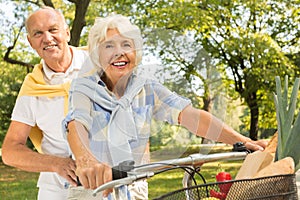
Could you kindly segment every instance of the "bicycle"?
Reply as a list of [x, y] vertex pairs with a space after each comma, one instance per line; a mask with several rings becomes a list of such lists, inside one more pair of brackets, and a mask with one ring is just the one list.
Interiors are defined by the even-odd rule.
[[[204, 155], [202, 154], [192, 154], [186, 157], [175, 159], [161, 161], [138, 166], [134, 166], [134, 163], [130, 161], [126, 161], [113, 168], [113, 181], [104, 184], [97, 188], [93, 192], [94, 195], [106, 189], [111, 188], [118, 187], [122, 185], [128, 185], [138, 180], [151, 178], [157, 174], [171, 170], [180, 168], [184, 170], [183, 182], [183, 188], [178, 190], [172, 191], [159, 197], [155, 198], [155, 200], [165, 200], [170, 199], [174, 200], [179, 199], [185, 199], [190, 200], [203, 199], [211, 197], [216, 197], [213, 199], [219, 199], [223, 200], [227, 199], [231, 200], [256, 199], [280, 199], [284, 200], [289, 199], [294, 200], [298, 200], [295, 174], [281, 175], [253, 179], [233, 180], [222, 182], [206, 183], [205, 179], [199, 171], [202, 166], [206, 163], [220, 161], [239, 160], [243, 160], [250, 152], [243, 148], [234, 146], [234, 151], [232, 152], [217, 153]], [[213, 196], [212, 191], [219, 193], [221, 187], [230, 187], [229, 192], [224, 196]], [[197, 184], [194, 175], [199, 175], [204, 183], [202, 184]]]

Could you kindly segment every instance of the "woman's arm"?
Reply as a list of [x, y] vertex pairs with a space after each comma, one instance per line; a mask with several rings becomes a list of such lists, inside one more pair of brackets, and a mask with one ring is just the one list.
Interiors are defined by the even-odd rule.
[[243, 142], [246, 147], [251, 150], [262, 150], [267, 146], [267, 142], [263, 140], [254, 141], [247, 137], [242, 135], [234, 130], [217, 118], [211, 114], [203, 110], [197, 109], [191, 106], [187, 106], [180, 114], [179, 119], [179, 123], [193, 133], [199, 136], [216, 141], [221, 142], [232, 145], [238, 142]]
[[[80, 122], [74, 120], [69, 122], [68, 127], [69, 132], [67, 136], [68, 141], [72, 151], [75, 156], [77, 169], [76, 170], [76, 175], [78, 176], [81, 183], [84, 187], [90, 189], [94, 189], [98, 187], [103, 184], [112, 180], [112, 172], [111, 168], [107, 165], [99, 162], [93, 155], [89, 148], [88, 133], [86, 129]], [[113, 190], [108, 190], [103, 193], [104, 197]]]

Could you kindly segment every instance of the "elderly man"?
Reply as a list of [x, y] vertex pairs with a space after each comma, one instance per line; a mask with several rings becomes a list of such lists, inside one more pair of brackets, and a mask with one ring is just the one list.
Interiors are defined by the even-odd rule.
[[[69, 185], [77, 185], [75, 172], [76, 168], [75, 162], [70, 158], [71, 154], [68, 144], [62, 133], [61, 123], [66, 113], [67, 109], [68, 90], [70, 81], [82, 73], [89, 71], [93, 65], [89, 59], [87, 51], [67, 45], [70, 39], [70, 32], [63, 15], [58, 11], [49, 7], [43, 7], [31, 14], [26, 21], [27, 38], [31, 46], [38, 54], [42, 58], [42, 62], [34, 67], [33, 72], [27, 75], [22, 86], [13, 111], [11, 119], [12, 120], [2, 146], [2, 158], [5, 164], [16, 167], [23, 170], [33, 172], [41, 172], [39, 178], [37, 186], [39, 187], [38, 199], [50, 199], [61, 200], [66, 199]], [[37, 146], [38, 152], [32, 150], [25, 145], [30, 135], [35, 144], [40, 142], [41, 148]]]

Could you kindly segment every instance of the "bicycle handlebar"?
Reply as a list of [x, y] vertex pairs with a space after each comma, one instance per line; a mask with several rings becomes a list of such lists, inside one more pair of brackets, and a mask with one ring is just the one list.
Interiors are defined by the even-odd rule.
[[211, 162], [225, 160], [237, 160], [245, 158], [247, 154], [247, 152], [224, 152], [226, 153], [205, 154], [199, 154], [201, 153], [196, 154], [192, 154], [186, 157], [176, 159], [166, 160], [161, 161], [148, 164], [147, 165], [137, 166], [131, 171], [136, 172], [142, 172], [158, 170], [165, 168], [171, 167], [167, 165], [171, 165], [190, 166], [198, 166], [208, 162]]
[[192, 154], [186, 157], [176, 159], [166, 160], [161, 161], [139, 166], [135, 166], [131, 171], [127, 172], [128, 177], [123, 178], [111, 181], [100, 186], [93, 191], [93, 195], [96, 196], [97, 193], [105, 190], [111, 188], [116, 187], [122, 185], [127, 185], [133, 183], [134, 181], [154, 176], [154, 172], [166, 168], [170, 168], [175, 166], [173, 165], [184, 166], [200, 166], [205, 163], [217, 161], [228, 160], [240, 160], [245, 158], [248, 152], [224, 152], [226, 153], [205, 154], [207, 155], [201, 154]]
[[111, 181], [100, 186], [93, 191], [93, 196], [96, 196], [97, 193], [105, 190], [111, 188], [117, 187], [123, 185], [127, 185], [133, 183], [134, 181], [146, 178], [148, 178], [154, 175], [154, 173], [153, 172], [149, 172], [147, 173], [139, 174], [135, 175], [131, 175], [127, 177]]

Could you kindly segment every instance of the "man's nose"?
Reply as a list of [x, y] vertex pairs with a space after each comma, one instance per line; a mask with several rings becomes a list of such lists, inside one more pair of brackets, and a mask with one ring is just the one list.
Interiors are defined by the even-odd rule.
[[52, 40], [53, 38], [52, 34], [49, 32], [44, 32], [43, 38], [44, 42], [48, 42]]

